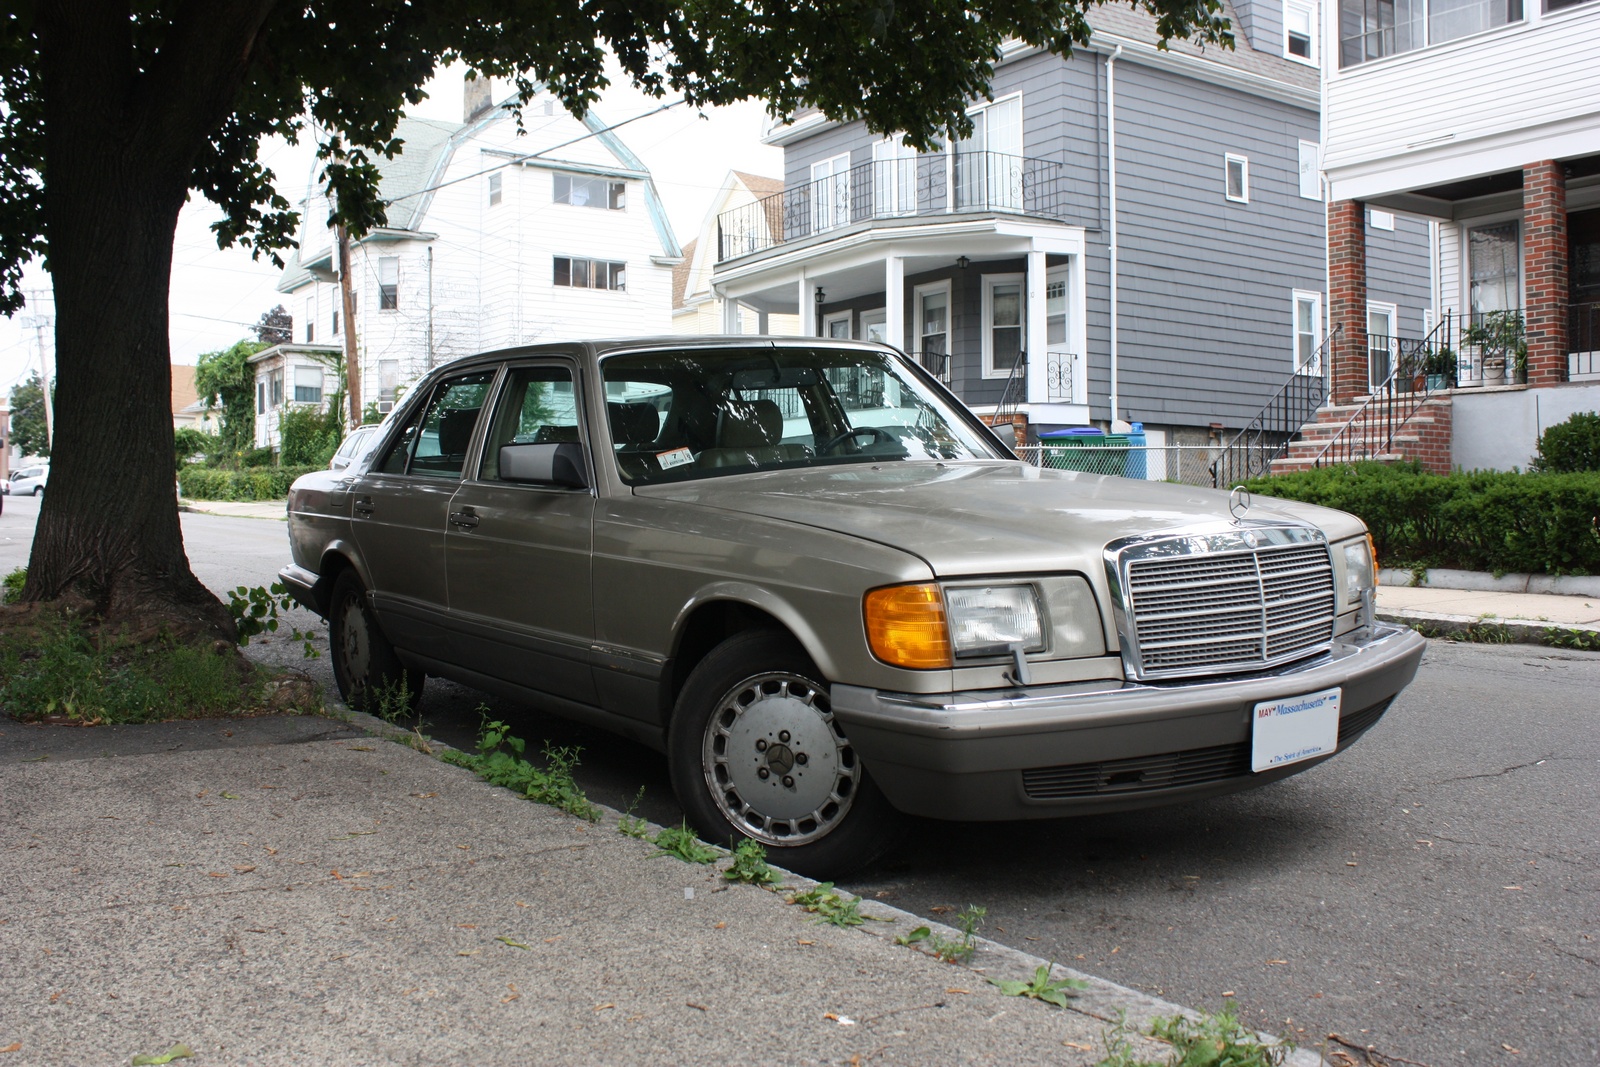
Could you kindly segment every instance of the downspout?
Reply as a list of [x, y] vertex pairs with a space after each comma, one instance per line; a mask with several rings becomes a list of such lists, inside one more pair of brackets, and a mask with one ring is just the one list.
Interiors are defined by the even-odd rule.
[[1115, 149], [1115, 108], [1114, 63], [1123, 53], [1123, 46], [1119, 43], [1106, 61], [1107, 101], [1107, 160], [1109, 195], [1109, 330], [1110, 402], [1111, 430], [1116, 433], [1119, 418], [1118, 353], [1118, 212]]

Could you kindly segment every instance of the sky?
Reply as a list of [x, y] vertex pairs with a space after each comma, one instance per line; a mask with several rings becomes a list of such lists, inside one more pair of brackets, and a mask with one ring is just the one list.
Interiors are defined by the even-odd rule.
[[[650, 169], [680, 243], [694, 239], [729, 168], [781, 179], [782, 151], [759, 143], [767, 121], [763, 104], [754, 101], [699, 113], [682, 106], [630, 122], [617, 135]], [[202, 353], [226, 348], [249, 335], [248, 328], [283, 298], [274, 288], [280, 272], [265, 259], [256, 262], [244, 249], [219, 250], [208, 226], [220, 213], [203, 199], [194, 196], [179, 218], [168, 316], [173, 363], [193, 364]], [[54, 350], [49, 327], [39, 330], [40, 320], [51, 322], [53, 311], [48, 275], [35, 264], [24, 276], [29, 305], [11, 319], [0, 318], [0, 407], [13, 386], [39, 369], [41, 333], [47, 352]], [[277, 190], [294, 204], [304, 198], [313, 162], [311, 149], [275, 140], [263, 145], [262, 160], [275, 173]], [[411, 116], [461, 121], [462, 78], [459, 69], [448, 69], [427, 87], [430, 98], [408, 112]], [[612, 126], [660, 107], [662, 103], [624, 85], [613, 84], [593, 111]]]

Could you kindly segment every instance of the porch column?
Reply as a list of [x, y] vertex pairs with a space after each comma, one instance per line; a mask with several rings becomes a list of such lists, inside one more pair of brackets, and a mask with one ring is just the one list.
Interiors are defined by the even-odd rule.
[[898, 255], [890, 254], [885, 257], [885, 341], [896, 348], [905, 349], [905, 341], [904, 258]]
[[1367, 311], [1367, 289], [1365, 247], [1365, 204], [1354, 199], [1329, 204], [1327, 218], [1329, 309], [1329, 329], [1342, 325], [1342, 333], [1333, 346], [1331, 377], [1331, 401], [1345, 404], [1368, 390]]
[[1566, 379], [1569, 305], [1568, 246], [1565, 169], [1559, 161], [1544, 161], [1524, 167], [1523, 184], [1525, 279], [1525, 336], [1527, 347], [1527, 381], [1529, 385], [1558, 384]]
[[1028, 402], [1036, 404], [1048, 402], [1048, 312], [1046, 292], [1046, 253], [1042, 251], [1029, 251], [1026, 261], [1026, 288], [1024, 349], [1027, 355], [1027, 369], [1026, 395]]
[[797, 289], [799, 330], [799, 336], [810, 337], [820, 336], [818, 309], [812, 286], [804, 268], [801, 268], [798, 275]]
[[739, 303], [735, 298], [720, 293], [721, 299], [722, 320], [721, 327], [722, 332], [726, 334], [734, 334], [739, 332]]

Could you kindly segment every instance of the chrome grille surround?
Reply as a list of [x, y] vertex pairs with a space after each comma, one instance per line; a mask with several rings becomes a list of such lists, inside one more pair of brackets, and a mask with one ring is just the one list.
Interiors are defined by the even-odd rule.
[[1270, 523], [1242, 523], [1122, 539], [1106, 545], [1104, 557], [1112, 592], [1125, 672], [1129, 678], [1142, 681], [1259, 671], [1325, 651], [1331, 646], [1335, 620], [1335, 578], [1326, 535], [1315, 527]]

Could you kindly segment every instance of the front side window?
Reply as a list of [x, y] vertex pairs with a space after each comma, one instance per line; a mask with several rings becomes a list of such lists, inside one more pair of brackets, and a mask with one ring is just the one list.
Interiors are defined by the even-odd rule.
[[492, 371], [481, 371], [440, 382], [434, 389], [427, 402], [416, 409], [377, 467], [383, 473], [420, 475], [425, 477], [458, 479], [463, 471], [472, 433], [494, 375]]
[[616, 291], [626, 291], [626, 264], [621, 262], [593, 260], [579, 257], [566, 257], [556, 256], [553, 261], [553, 284], [562, 287], [602, 289]]
[[614, 210], [624, 210], [626, 198], [626, 182], [597, 177], [563, 173], [556, 173], [553, 177], [554, 203]]
[[771, 469], [912, 460], [996, 459], [979, 431], [891, 355], [882, 352], [833, 349], [821, 344], [810, 347], [666, 351], [608, 357], [602, 364], [615, 462], [623, 480], [634, 485], [685, 480]]
[[378, 259], [378, 273], [380, 304], [380, 310], [395, 310], [398, 306], [398, 256], [385, 256]]
[[485, 480], [499, 480], [499, 449], [507, 445], [579, 442], [579, 422], [571, 370], [562, 366], [536, 366], [513, 369], [509, 375], [486, 440], [480, 470], [480, 477]]
[[323, 370], [319, 367], [298, 366], [294, 370], [294, 402], [299, 403], [321, 404], [323, 391]]

